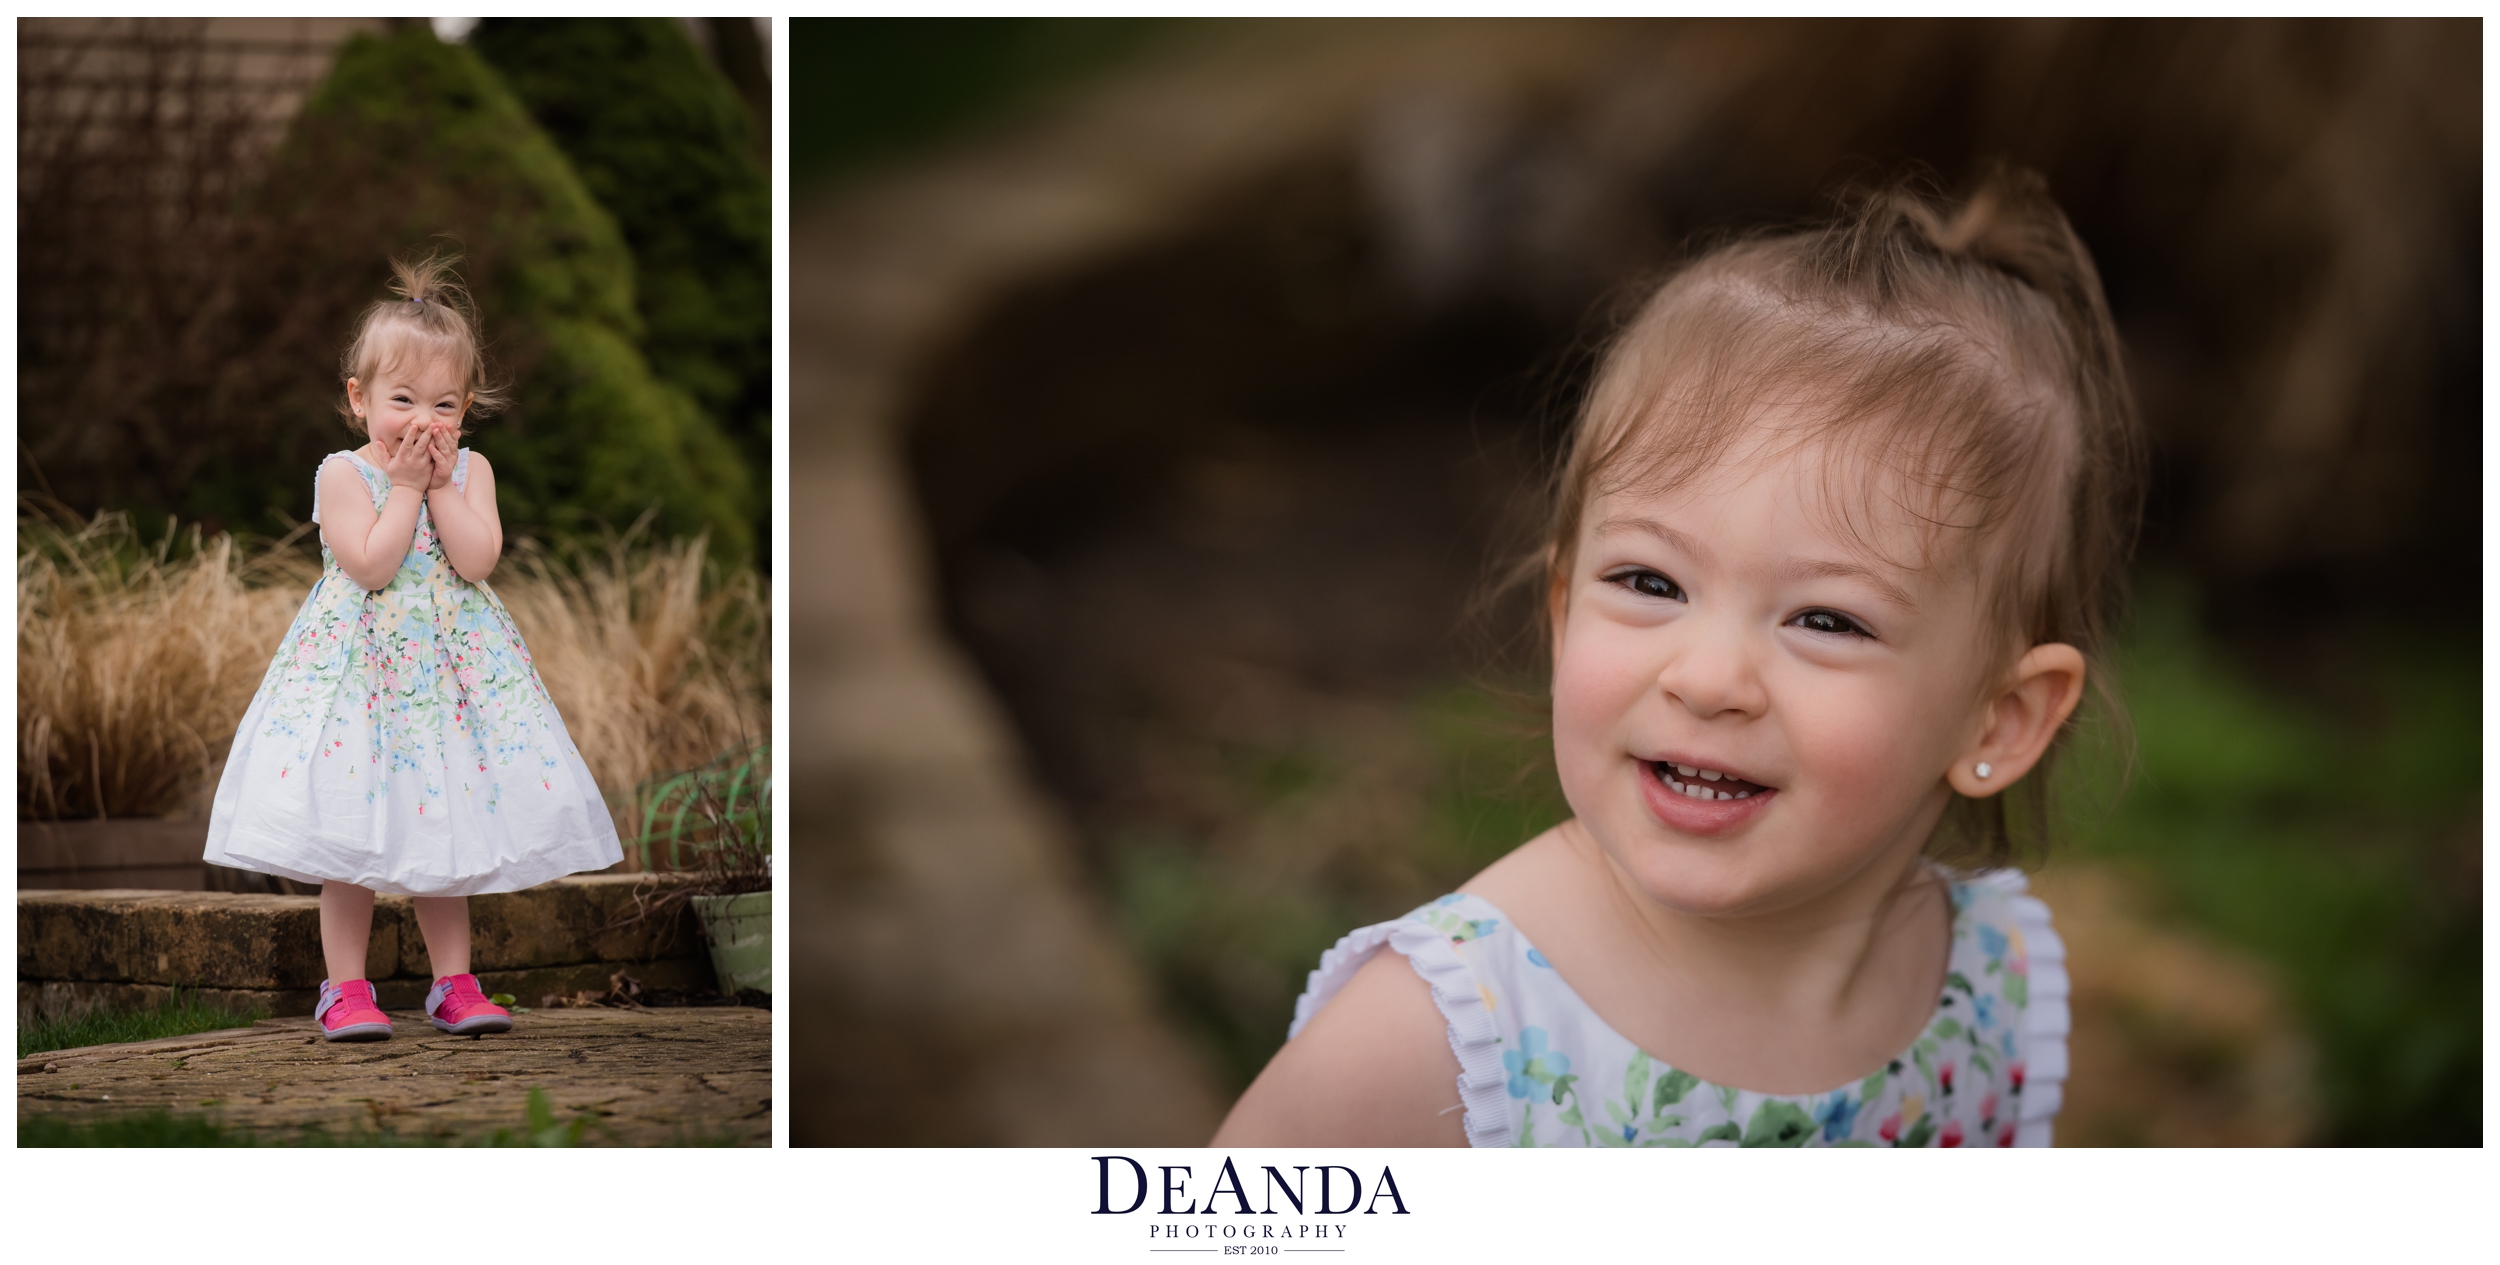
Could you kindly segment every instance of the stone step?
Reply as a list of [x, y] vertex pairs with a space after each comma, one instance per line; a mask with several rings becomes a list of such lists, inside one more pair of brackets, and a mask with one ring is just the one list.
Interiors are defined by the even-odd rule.
[[[241, 1010], [257, 1010], [273, 1017], [310, 1016], [317, 1002], [317, 987], [282, 989], [193, 988], [139, 983], [20, 980], [18, 1002], [21, 1025], [35, 1018], [59, 1019], [100, 1010], [123, 1012], [158, 1008], [174, 1001], [177, 992], [202, 1004]], [[594, 998], [607, 996], [621, 974], [644, 991], [660, 990], [681, 995], [717, 992], [717, 979], [707, 958], [680, 957], [641, 961], [606, 961], [564, 966], [477, 973], [483, 992], [512, 995], [520, 1006], [546, 1008], [587, 993]], [[385, 1010], [420, 1012], [431, 978], [403, 976], [374, 980], [377, 1000]]]
[[395, 1034], [388, 1042], [332, 1045], [319, 1041], [309, 1019], [270, 1019], [248, 1028], [157, 1041], [48, 1052], [18, 1061], [19, 1126], [43, 1116], [79, 1124], [150, 1110], [213, 1118], [226, 1127], [277, 1142], [296, 1140], [311, 1126], [335, 1139], [386, 1134], [402, 1139], [471, 1142], [527, 1130], [531, 1092], [539, 1091], [559, 1122], [581, 1120], [581, 1145], [678, 1145], [703, 1142], [769, 1146], [772, 1120], [772, 1016], [765, 1009], [721, 1006], [636, 1010], [594, 1009], [550, 1010], [519, 1016], [511, 1033], [462, 1038], [437, 1033], [417, 1014], [393, 1013]]
[[[317, 897], [107, 889], [18, 893], [20, 1013], [59, 1014], [61, 1006], [160, 1000], [175, 985], [212, 997], [269, 1006], [274, 1014], [309, 1013], [322, 973]], [[524, 891], [471, 897], [472, 968], [493, 991], [510, 992], [533, 1005], [544, 993], [607, 992], [609, 975], [622, 969], [648, 987], [699, 990], [712, 983], [707, 951], [693, 913], [683, 907], [625, 926], [636, 907], [682, 879], [666, 876], [597, 874], [567, 877]], [[408, 898], [378, 898], [366, 966], [386, 1005], [416, 1005], [433, 974]]]

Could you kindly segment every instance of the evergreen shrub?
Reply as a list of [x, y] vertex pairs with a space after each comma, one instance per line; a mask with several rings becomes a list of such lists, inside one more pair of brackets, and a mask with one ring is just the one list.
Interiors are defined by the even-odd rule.
[[635, 260], [644, 354], [656, 374], [690, 394], [737, 444], [758, 487], [766, 483], [770, 463], [771, 194], [768, 174], [756, 157], [753, 120], [732, 82], [704, 58], [677, 20], [665, 18], [487, 18], [467, 43], [494, 66], [534, 118], [566, 155], [593, 196], [615, 217]]
[[[655, 373], [643, 355], [634, 260], [614, 220], [485, 59], [414, 24], [386, 38], [356, 37], [343, 46], [331, 77], [309, 98], [272, 166], [258, 217], [266, 230], [255, 322], [291, 349], [263, 394], [293, 419], [335, 412], [337, 355], [361, 306], [382, 294], [388, 255], [458, 248], [489, 339], [489, 363], [515, 387], [510, 408], [473, 424], [471, 443], [494, 462], [507, 533], [569, 534], [605, 525], [622, 528], [656, 506], [655, 527], [668, 536], [710, 531], [715, 553], [732, 562], [751, 557], [761, 484], [692, 395]], [[281, 470], [291, 504], [308, 496], [312, 460], [296, 460]]]

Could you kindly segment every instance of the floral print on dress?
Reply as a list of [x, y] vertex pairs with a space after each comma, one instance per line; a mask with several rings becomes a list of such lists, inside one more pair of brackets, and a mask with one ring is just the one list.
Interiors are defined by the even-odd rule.
[[[292, 622], [240, 726], [213, 804], [206, 861], [309, 881], [344, 881], [398, 894], [445, 895], [511, 890], [616, 862], [623, 854], [603, 797], [565, 729], [512, 617], [489, 585], [464, 579], [451, 566], [422, 501], [408, 549], [385, 587], [371, 592], [347, 576], [324, 541], [322, 574]], [[392, 491], [386, 474], [354, 454], [341, 452], [324, 461], [347, 463], [382, 511]], [[471, 453], [462, 448], [450, 480], [465, 491]]]
[[[460, 579], [443, 553], [423, 504], [410, 548], [388, 586], [370, 594], [347, 576], [324, 544], [324, 574], [289, 628], [287, 646], [274, 660], [262, 684], [261, 738], [296, 740], [294, 759], [279, 764], [281, 780], [344, 747], [339, 739], [313, 746], [329, 725], [362, 725], [369, 763], [389, 765], [364, 781], [368, 804], [391, 794], [393, 770], [413, 774], [424, 800], [413, 808], [418, 815], [447, 795], [446, 770], [473, 766], [480, 777], [462, 782], [462, 791], [475, 796], [483, 782], [485, 810], [496, 811], [506, 770], [546, 787], [560, 754], [576, 754], [567, 740], [560, 752], [546, 749], [553, 708], [515, 624], [490, 587]], [[350, 457], [380, 510], [391, 487], [382, 471]], [[465, 449], [454, 480], [465, 488]]]
[[1949, 884], [1953, 915], [1946, 983], [1925, 1028], [1898, 1056], [1856, 1082], [1814, 1094], [1774, 1095], [1714, 1085], [1641, 1051], [1597, 1018], [1542, 956], [1491, 904], [1469, 894], [1445, 897], [1406, 916], [1436, 932], [1474, 975], [1480, 989], [1508, 1000], [1495, 1015], [1513, 1146], [1680, 1147], [1726, 1145], [1745, 1147], [1846, 1146], [1946, 1147], [2013, 1144], [2025, 1080], [2022, 1023], [2028, 1001], [2028, 957], [2005, 892], [1964, 881]]
[[1547, 1035], [1539, 1028], [1528, 1028], [1522, 1032], [1518, 1046], [1503, 1053], [1504, 1068], [1511, 1073], [1507, 1091], [1513, 1099], [1524, 1099], [1564, 1078], [1571, 1064], [1568, 1056], [1549, 1051]]
[[1450, 896], [1416, 911], [1413, 915], [1444, 934], [1454, 943], [1462, 944], [1490, 934], [1501, 925], [1498, 918], [1473, 919], [1462, 917], [1447, 910], [1457, 898]]

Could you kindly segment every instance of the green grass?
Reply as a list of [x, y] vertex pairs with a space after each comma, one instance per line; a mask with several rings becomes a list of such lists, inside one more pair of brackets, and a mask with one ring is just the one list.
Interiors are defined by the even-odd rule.
[[167, 1002], [155, 1008], [132, 1011], [97, 1011], [66, 1021], [38, 1019], [21, 1026], [18, 1033], [18, 1059], [54, 1050], [152, 1040], [231, 1028], [247, 1027], [266, 1015], [266, 1010], [203, 1003], [189, 990], [177, 989]]
[[1235, 1088], [1246, 1086], [1282, 1042], [1297, 994], [1322, 953], [1348, 930], [1395, 915], [1445, 892], [1567, 814], [1535, 715], [1481, 688], [1453, 685], [1420, 693], [1397, 712], [1392, 735], [1316, 734], [1270, 747], [1227, 743], [1210, 760], [1216, 812], [1225, 818], [1212, 837], [1167, 823], [1141, 823], [1114, 835], [1109, 844], [1113, 903], [1126, 932], [1154, 973], [1170, 1009], [1210, 1050]]
[[1540, 696], [1529, 691], [1500, 696], [1481, 686], [1465, 685], [1428, 693], [1417, 701], [1413, 714], [1436, 764], [1420, 846], [1426, 868], [1450, 888], [1571, 815], [1553, 769], [1550, 738]]
[[2148, 583], [2117, 668], [2138, 736], [2139, 756], [2124, 795], [2108, 810], [2119, 769], [2107, 749], [2077, 761], [2065, 834], [2075, 855], [2122, 864], [2150, 881], [2170, 915], [2264, 960], [2284, 984], [2319, 1050], [2325, 1141], [2352, 1144], [2477, 1144], [2481, 1129], [2480, 668], [2476, 644], [2363, 629], [2306, 658], [2298, 691], [2267, 683], [2199, 631], [2191, 598], [2180, 585]]
[[532, 1088], [526, 1097], [524, 1125], [518, 1129], [498, 1129], [477, 1144], [490, 1147], [579, 1147], [589, 1131], [596, 1130], [613, 1138], [613, 1134], [592, 1113], [582, 1112], [565, 1119], [558, 1119], [543, 1089]]
[[[544, 1091], [532, 1088], [527, 1097], [523, 1123], [468, 1139], [359, 1128], [337, 1133], [316, 1125], [290, 1132], [261, 1132], [230, 1127], [215, 1115], [180, 1115], [161, 1109], [125, 1114], [102, 1114], [81, 1118], [40, 1116], [20, 1121], [17, 1142], [21, 1148], [52, 1147], [453, 1147], [576, 1147], [593, 1132], [612, 1135], [590, 1112], [559, 1119]], [[739, 1140], [726, 1133], [697, 1132], [682, 1134], [677, 1146], [738, 1146]]]
[[214, 1115], [183, 1115], [159, 1109], [142, 1112], [79, 1118], [40, 1116], [21, 1120], [16, 1141], [20, 1148], [114, 1147], [119, 1148], [168, 1147], [196, 1148], [329, 1147], [435, 1147], [453, 1145], [453, 1141], [386, 1131], [358, 1130], [336, 1133], [316, 1126], [285, 1134], [263, 1133], [231, 1127]]
[[1366, 921], [1344, 892], [1293, 884], [1255, 866], [1209, 859], [1194, 841], [1176, 834], [1141, 829], [1115, 841], [1114, 901], [1126, 931], [1157, 978], [1169, 1009], [1214, 1053], [1233, 1088], [1245, 1087], [1282, 1041], [1302, 979], [1339, 935]]
[[161, 1110], [90, 1120], [70, 1120], [52, 1116], [36, 1116], [20, 1120], [16, 1144], [22, 1148], [111, 1147], [251, 1147], [264, 1144], [247, 1133], [229, 1129], [210, 1117], [178, 1116]]

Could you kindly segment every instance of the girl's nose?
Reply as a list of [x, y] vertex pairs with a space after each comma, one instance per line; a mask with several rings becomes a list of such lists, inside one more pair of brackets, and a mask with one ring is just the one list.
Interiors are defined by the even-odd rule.
[[1768, 700], [1759, 670], [1757, 648], [1735, 621], [1688, 617], [1674, 625], [1679, 637], [1658, 677], [1659, 688], [1668, 698], [1702, 719], [1758, 716], [1767, 710]]

